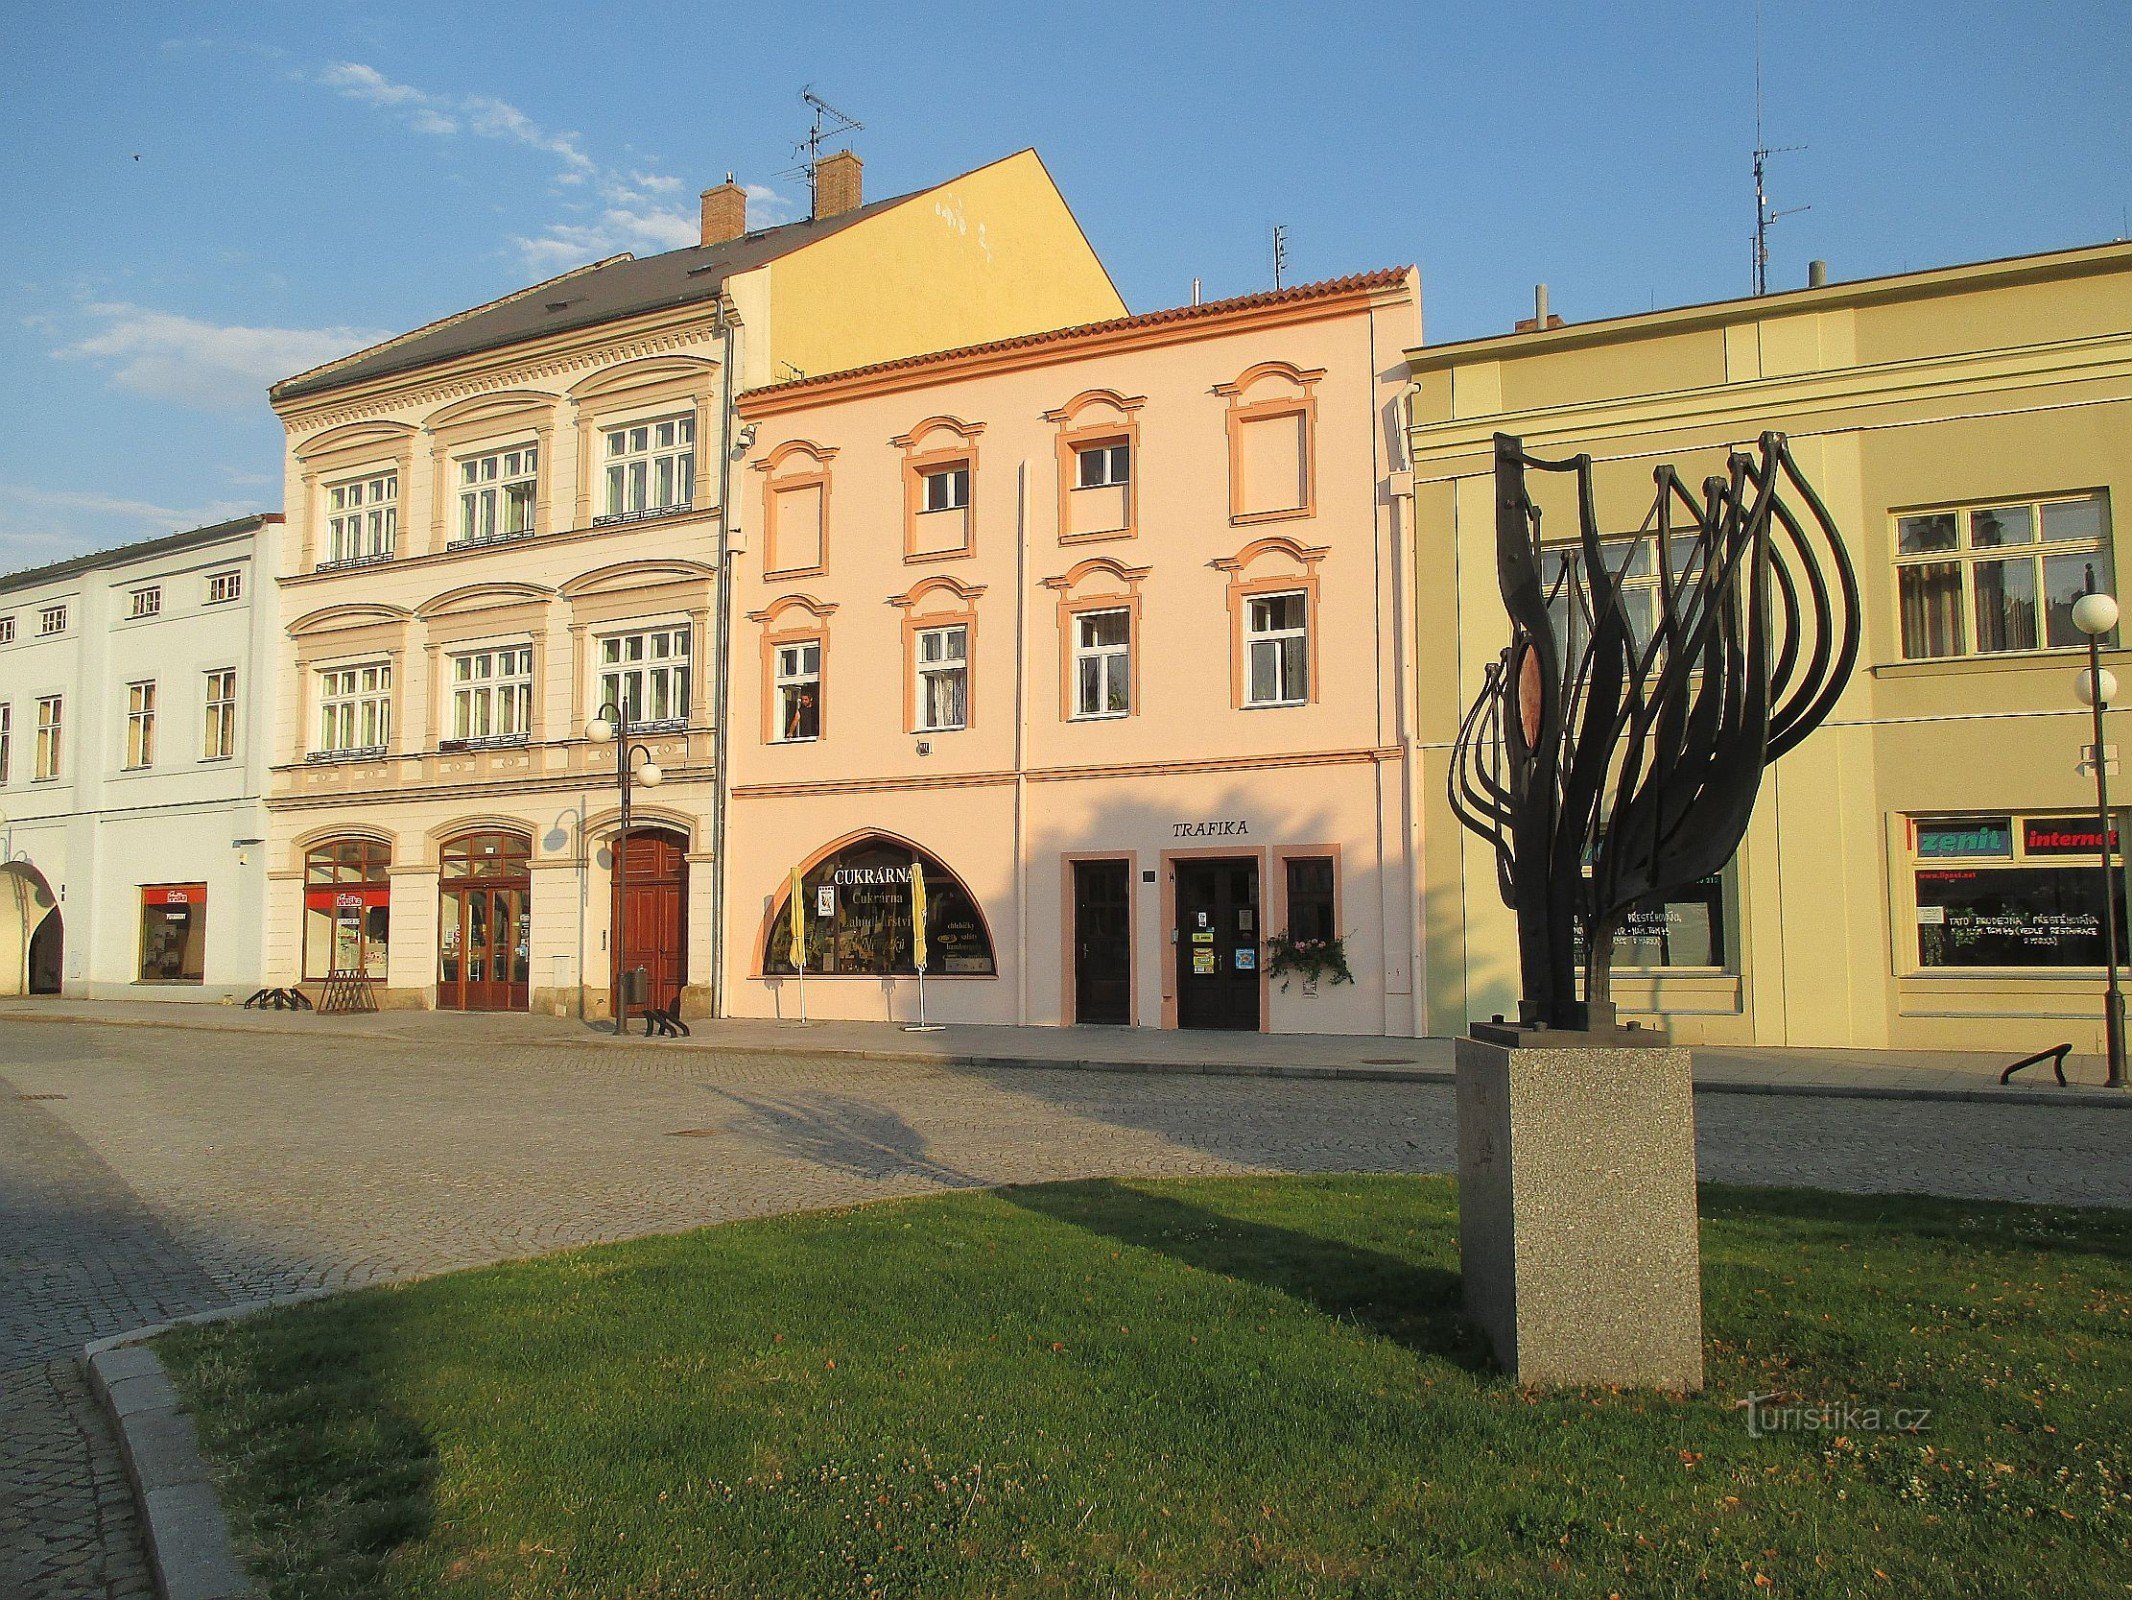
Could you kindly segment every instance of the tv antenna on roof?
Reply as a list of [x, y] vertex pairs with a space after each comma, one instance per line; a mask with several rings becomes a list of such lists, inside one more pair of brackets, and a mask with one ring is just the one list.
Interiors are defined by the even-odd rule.
[[809, 134], [795, 146], [795, 153], [804, 155], [803, 165], [779, 176], [806, 176], [810, 189], [810, 218], [818, 213], [816, 177], [823, 141], [845, 133], [864, 129], [863, 123], [832, 106], [813, 92], [811, 84], [802, 88], [801, 99], [813, 111]]
[[1287, 227], [1281, 224], [1273, 224], [1271, 230], [1271, 246], [1274, 289], [1282, 289], [1287, 260]]
[[1776, 154], [1802, 151], [1808, 146], [1768, 147], [1764, 144], [1761, 30], [1761, 5], [1757, 0], [1755, 19], [1755, 98], [1756, 132], [1753, 156], [1753, 173], [1756, 207], [1756, 219], [1752, 250], [1752, 293], [1758, 297], [1767, 293], [1767, 273], [1769, 258], [1767, 239], [1769, 228], [1779, 218], [1811, 210], [1810, 204], [1778, 210], [1770, 209], [1765, 183], [1765, 172], [1768, 158]]

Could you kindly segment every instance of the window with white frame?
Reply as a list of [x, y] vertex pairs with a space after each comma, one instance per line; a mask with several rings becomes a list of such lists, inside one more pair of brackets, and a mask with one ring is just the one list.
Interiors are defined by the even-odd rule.
[[773, 686], [776, 712], [775, 738], [779, 742], [811, 741], [820, 738], [822, 706], [822, 643], [817, 639], [780, 644], [775, 649]]
[[5, 786], [9, 782], [11, 759], [12, 707], [10, 703], [0, 702], [0, 786]]
[[207, 604], [218, 604], [232, 602], [240, 599], [243, 591], [242, 572], [238, 569], [209, 575], [207, 582]]
[[1308, 596], [1301, 590], [1249, 597], [1247, 605], [1247, 705], [1270, 706], [1303, 704], [1308, 698]]
[[1120, 717], [1131, 711], [1131, 612], [1126, 608], [1081, 611], [1073, 616], [1074, 716], [1078, 719]]
[[459, 488], [458, 542], [476, 544], [527, 536], [534, 531], [534, 509], [537, 496], [538, 445], [529, 444], [461, 459], [458, 464]]
[[682, 624], [602, 637], [599, 641], [600, 703], [618, 706], [633, 726], [652, 724], [684, 725], [690, 712], [690, 626]]
[[926, 512], [939, 512], [967, 509], [970, 496], [970, 469], [965, 463], [924, 471], [922, 510]]
[[1896, 518], [1896, 561], [1902, 657], [1912, 660], [2082, 646], [2086, 641], [2072, 623], [2072, 604], [2085, 593], [2110, 590], [2113, 581], [2108, 497], [2092, 494], [1903, 513]]
[[392, 688], [392, 665], [387, 661], [322, 669], [318, 674], [320, 723], [317, 755], [382, 752], [389, 741]]
[[237, 675], [235, 669], [214, 669], [204, 675], [202, 759], [227, 759], [233, 755], [236, 720], [236, 697]]
[[36, 741], [33, 777], [39, 781], [55, 780], [60, 776], [62, 768], [62, 723], [63, 701], [61, 696], [49, 696], [38, 699]]
[[918, 731], [953, 731], [966, 727], [968, 719], [968, 629], [966, 624], [919, 629], [915, 637], [916, 654]]
[[16, 626], [14, 615], [0, 616], [0, 645], [14, 643]]
[[330, 563], [356, 562], [389, 559], [396, 546], [398, 475], [395, 469], [329, 485], [326, 490], [327, 533], [326, 560]]
[[129, 617], [134, 618], [144, 618], [159, 615], [162, 604], [162, 592], [159, 585], [153, 585], [131, 591], [129, 598]]
[[155, 739], [157, 686], [153, 680], [131, 682], [128, 686], [128, 708], [126, 754], [125, 766], [129, 769], [143, 769], [153, 765]]
[[1075, 448], [1077, 463], [1077, 488], [1088, 489], [1124, 485], [1131, 480], [1131, 449], [1129, 443], [1120, 441]]
[[623, 520], [690, 508], [694, 493], [694, 417], [685, 414], [652, 421], [628, 424], [603, 431], [604, 512], [595, 522]]
[[39, 609], [39, 637], [49, 637], [64, 633], [67, 627], [68, 609], [64, 603]]
[[462, 741], [522, 739], [529, 735], [532, 691], [532, 646], [528, 644], [484, 649], [451, 656], [453, 738]]

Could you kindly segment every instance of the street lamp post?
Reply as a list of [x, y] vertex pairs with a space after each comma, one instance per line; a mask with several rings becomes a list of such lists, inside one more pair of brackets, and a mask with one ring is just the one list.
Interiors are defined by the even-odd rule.
[[[613, 856], [615, 883], [615, 906], [612, 934], [616, 980], [614, 987], [614, 1031], [618, 1037], [626, 1031], [628, 966], [626, 956], [627, 841], [629, 836], [633, 782], [656, 788], [665, 776], [645, 744], [632, 745], [627, 712], [613, 701], [602, 704], [584, 731], [595, 744], [617, 744], [617, 766], [620, 800], [619, 824]], [[641, 765], [634, 765], [638, 756], [643, 758]]]
[[2093, 743], [2092, 756], [2095, 775], [2103, 884], [2103, 914], [2106, 960], [2105, 1028], [2108, 1086], [2123, 1088], [2126, 1083], [2125, 1006], [2118, 975], [2117, 907], [2118, 897], [2113, 856], [2113, 824], [2108, 795], [2104, 739], [2104, 711], [2119, 691], [2116, 678], [2100, 664], [2100, 641], [2116, 627], [2120, 611], [2112, 595], [2092, 591], [2076, 600], [2071, 614], [2075, 627], [2088, 638], [2089, 665], [2075, 686], [2079, 699], [2091, 708]]

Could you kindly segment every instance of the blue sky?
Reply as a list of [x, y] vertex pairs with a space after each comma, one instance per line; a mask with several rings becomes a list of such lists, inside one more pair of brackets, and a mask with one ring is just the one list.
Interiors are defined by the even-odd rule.
[[[731, 169], [758, 190], [754, 218], [795, 214], [805, 190], [790, 176], [805, 83], [867, 124], [855, 138], [871, 196], [921, 187], [1030, 144], [1039, 148], [1134, 310], [1183, 302], [1196, 275], [1213, 297], [1267, 286], [1269, 224], [1288, 224], [1292, 281], [1411, 261], [1421, 267], [1429, 340], [1505, 331], [1543, 278], [1571, 320], [1733, 295], [1748, 287], [1754, 4], [1317, 4], [813, 5], [35, 6], [17, 1], [0, 16], [0, 371], [0, 570], [280, 504], [281, 433], [263, 398], [269, 380], [617, 249], [656, 250], [692, 240], [696, 192]], [[1768, 142], [1810, 147], [1776, 161], [1776, 202], [1813, 208], [1778, 225], [1771, 280], [1792, 286], [1816, 255], [1846, 278], [2123, 237], [2132, 211], [2132, 9], [2124, 0], [1922, 5], [1764, 0]]]

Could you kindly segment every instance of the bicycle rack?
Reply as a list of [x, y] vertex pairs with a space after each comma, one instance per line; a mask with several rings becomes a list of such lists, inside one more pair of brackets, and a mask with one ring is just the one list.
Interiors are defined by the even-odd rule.
[[2058, 1086], [2068, 1086], [2064, 1066], [2065, 1060], [2072, 1047], [2070, 1041], [2050, 1047], [2017, 1061], [2006, 1068], [1999, 1079], [2001, 1086], [2005, 1085], [2020, 1071], [2048, 1060], [2052, 1063]]

